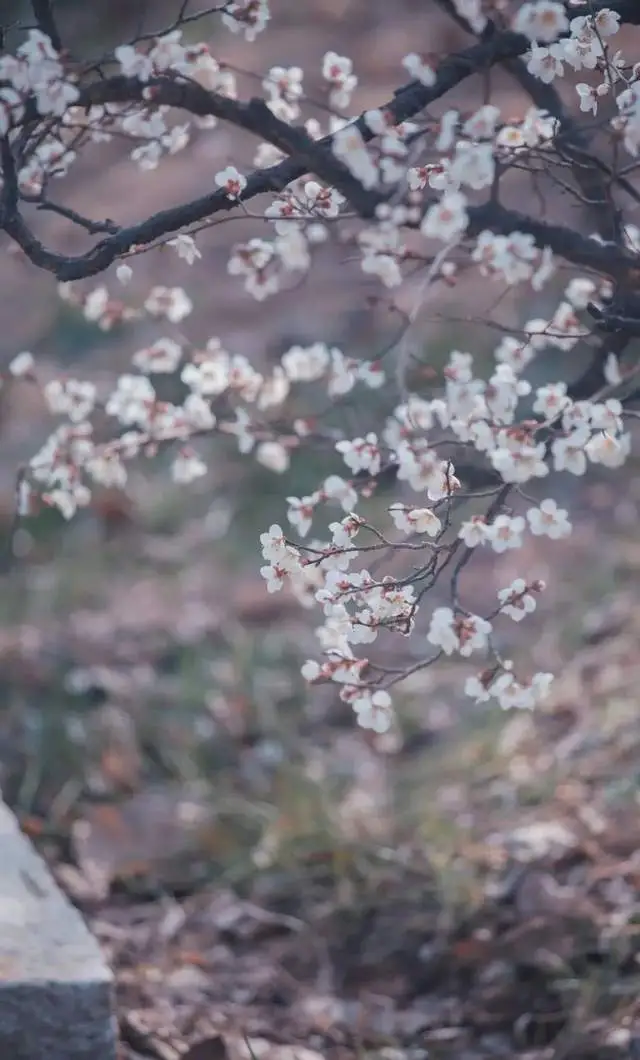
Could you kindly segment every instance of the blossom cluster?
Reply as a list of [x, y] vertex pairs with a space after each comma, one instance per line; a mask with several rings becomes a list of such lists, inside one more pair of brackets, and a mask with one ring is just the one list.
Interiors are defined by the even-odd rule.
[[[515, 552], [530, 538], [565, 539], [572, 533], [570, 514], [553, 496], [556, 475], [584, 476], [590, 468], [619, 469], [630, 456], [632, 439], [621, 394], [626, 375], [613, 352], [605, 358], [604, 385], [578, 399], [564, 380], [562, 357], [593, 338], [587, 309], [603, 310], [615, 293], [610, 271], [594, 267], [563, 272], [564, 248], [524, 215], [508, 213], [511, 224], [493, 224], [491, 211], [506, 178], [526, 171], [537, 180], [555, 163], [562, 177], [567, 167], [566, 121], [533, 103], [516, 117], [488, 99], [468, 111], [451, 107], [434, 118], [427, 103], [403, 122], [394, 103], [350, 113], [360, 83], [353, 59], [330, 49], [318, 65], [322, 120], [310, 114], [302, 67], [275, 65], [259, 76], [268, 113], [277, 130], [304, 130], [312, 162], [315, 150], [336, 169], [335, 183], [310, 171], [286, 182], [268, 171], [285, 159], [283, 134], [258, 144], [253, 165], [270, 179], [265, 183], [229, 162], [212, 174], [212, 195], [225, 208], [244, 218], [255, 190], [275, 189], [255, 219], [257, 234], [234, 244], [226, 268], [259, 303], [298, 283], [333, 237], [350, 249], [382, 300], [422, 273], [421, 300], [434, 288], [454, 288], [466, 273], [474, 274], [498, 305], [504, 294], [535, 295], [545, 310], [525, 312], [518, 327], [504, 326], [487, 357], [474, 350], [452, 349], [442, 369], [411, 377], [402, 343], [367, 358], [355, 358], [332, 343], [292, 344], [272, 365], [259, 367], [217, 335], [195, 345], [185, 335], [194, 305], [183, 287], [153, 286], [144, 298], [127, 297], [139, 247], [127, 246], [115, 263], [116, 292], [106, 281], [86, 291], [69, 282], [58, 287], [66, 304], [104, 332], [141, 321], [160, 330], [112, 386], [77, 377], [46, 380], [28, 351], [14, 357], [8, 374], [38, 386], [57, 425], [20, 480], [20, 511], [26, 515], [39, 500], [70, 518], [91, 503], [95, 486], [127, 487], [130, 463], [169, 447], [173, 480], [184, 485], [209, 473], [202, 437], [222, 435], [275, 475], [286, 475], [294, 451], [321, 441], [334, 464], [308, 495], [283, 497], [283, 520], [260, 535], [266, 591], [290, 591], [303, 607], [318, 609], [319, 658], [306, 660], [302, 672], [310, 683], [331, 682], [363, 726], [381, 734], [395, 723], [390, 690], [408, 673], [443, 658], [461, 658], [483, 668], [466, 679], [465, 691], [477, 704], [493, 699], [505, 709], [532, 709], [550, 692], [551, 674], [519, 675], [500, 651], [501, 630], [534, 614], [545, 584], [524, 573], [499, 590], [483, 616], [465, 609], [460, 583], [465, 565], [479, 554]], [[122, 44], [109, 60], [118, 84], [117, 101], [95, 104], [79, 69], [36, 28], [14, 52], [0, 57], [0, 134], [15, 151], [17, 195], [43, 206], [51, 178], [63, 178], [82, 150], [111, 139], [130, 144], [130, 159], [143, 173], [219, 126], [216, 114], [239, 98], [238, 77], [203, 43], [190, 43], [179, 26], [158, 37]], [[611, 43], [621, 27], [619, 14], [606, 8], [571, 18], [571, 5], [550, 0], [528, 0], [500, 11], [520, 41], [528, 74], [545, 85], [571, 78], [575, 113], [599, 118], [601, 134], [633, 160], [640, 151], [640, 64], [630, 63]], [[218, 11], [225, 27], [251, 41], [269, 25], [268, 0], [227, 0]], [[410, 52], [400, 64], [425, 97], [439, 98], [444, 75], [436, 57]], [[386, 666], [373, 647], [416, 633], [428, 647], [416, 665]], [[180, 117], [162, 101], [162, 87], [199, 85], [212, 105]], [[483, 513], [459, 512], [470, 492], [464, 467], [468, 457], [490, 472]], [[188, 268], [202, 257], [196, 223], [169, 232], [165, 241]], [[357, 426], [328, 427], [316, 409], [349, 400], [363, 408]], [[476, 35], [488, 28], [487, 5], [480, 0], [453, 0], [456, 13]], [[388, 468], [393, 468], [398, 496], [372, 517], [367, 503]], [[372, 197], [373, 208], [359, 219], [342, 178], [345, 173]], [[541, 382], [535, 374], [542, 352], [556, 353], [557, 377]], [[622, 252], [640, 255], [640, 231], [624, 219]], [[384, 412], [368, 415], [367, 390], [390, 396]], [[450, 577], [449, 593], [425, 616], [430, 591]], [[161, 376], [175, 376], [179, 398], [164, 400]], [[28, 117], [38, 132], [24, 140], [22, 126]], [[595, 252], [600, 236], [583, 237]], [[123, 103], [123, 80], [132, 90]]]
[[[200, 348], [190, 346], [183, 340], [166, 334], [132, 354], [132, 370], [120, 376], [114, 389], [101, 395], [93, 382], [71, 378], [57, 379], [41, 384], [49, 411], [64, 420], [31, 461], [31, 475], [45, 502], [58, 508], [67, 519], [91, 502], [90, 484], [124, 487], [127, 481], [127, 462], [141, 455], [154, 455], [159, 445], [174, 441], [181, 446], [171, 468], [174, 480], [185, 483], [206, 474], [207, 466], [191, 445], [194, 437], [216, 431], [234, 438], [240, 453], [254, 453], [258, 462], [275, 473], [287, 471], [291, 453], [311, 432], [311, 423], [303, 416], [295, 417], [286, 439], [268, 425], [270, 416], [277, 415], [297, 386], [311, 382], [323, 384], [329, 397], [348, 395], [358, 384], [373, 390], [382, 386], [386, 378], [379, 364], [348, 358], [339, 348], [318, 342], [308, 347], [292, 345], [268, 374], [257, 371], [245, 355], [227, 351], [218, 337], [212, 337]], [[105, 286], [95, 288], [82, 297], [62, 284], [59, 295], [105, 331], [124, 321], [152, 318], [170, 325], [182, 324], [194, 307], [183, 288], [153, 287], [141, 306], [131, 307], [120, 299], [110, 298]], [[180, 405], [159, 399], [153, 376], [177, 375], [187, 394]], [[108, 442], [95, 442], [91, 415], [100, 409], [121, 433]], [[38, 372], [32, 356], [25, 352], [13, 359], [11, 373], [38, 382]], [[260, 424], [252, 422], [251, 409]]]

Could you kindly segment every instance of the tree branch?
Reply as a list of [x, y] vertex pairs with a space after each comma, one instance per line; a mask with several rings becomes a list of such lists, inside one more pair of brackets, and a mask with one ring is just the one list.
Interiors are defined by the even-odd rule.
[[0, 142], [0, 159], [2, 163], [3, 186], [0, 201], [0, 227], [4, 227], [18, 212], [18, 203], [19, 193], [17, 173], [14, 158], [8, 138], [4, 136]]
[[300, 173], [313, 172], [321, 179], [337, 188], [361, 216], [372, 216], [376, 207], [385, 197], [378, 192], [366, 190], [343, 163], [337, 159], [331, 150], [332, 137], [314, 141], [303, 128], [293, 126], [275, 116], [262, 99], [254, 98], [245, 103], [204, 89], [195, 82], [178, 80], [172, 77], [153, 78], [145, 85], [135, 79], [117, 76], [103, 82], [97, 82], [82, 93], [81, 101], [84, 106], [108, 103], [122, 103], [151, 101], [157, 105], [174, 107], [198, 116], [214, 116], [253, 134], [277, 147], [296, 161]]
[[[159, 212], [141, 223], [122, 230], [116, 235], [102, 241], [84, 255], [69, 257], [51, 252], [33, 235], [17, 210], [3, 202], [0, 214], [3, 229], [21, 248], [32, 263], [53, 273], [60, 280], [74, 280], [98, 274], [135, 244], [144, 245], [218, 212], [230, 210], [236, 204], [220, 191], [215, 191], [186, 204]], [[483, 67], [524, 52], [530, 43], [523, 35], [508, 32], [488, 42], [478, 44], [440, 63], [435, 85], [427, 87], [414, 80], [396, 91], [393, 98], [383, 106], [397, 123], [409, 119]], [[202, 115], [211, 114], [234, 122], [241, 114], [248, 123], [250, 117], [241, 111], [242, 105], [205, 90], [192, 82], [179, 82], [166, 77], [155, 79], [151, 84], [173, 106], [184, 106], [188, 102], [191, 113]], [[242, 198], [246, 201], [261, 193], [279, 191], [309, 171], [307, 163], [291, 158], [278, 165], [253, 172]], [[85, 106], [109, 102], [140, 101], [144, 87], [136, 80], [116, 76], [84, 87], [80, 103]], [[329, 158], [333, 138], [328, 136], [314, 143], [314, 150], [324, 150]], [[365, 141], [370, 141], [374, 136], [361, 115], [356, 123]], [[375, 196], [371, 196], [370, 209], [375, 209]], [[343, 168], [333, 172], [345, 173]]]
[[[546, 83], [530, 73], [521, 57], [504, 59], [501, 65], [520, 86], [536, 107], [547, 112], [558, 121], [559, 133], [555, 139], [556, 150], [571, 162], [574, 179], [594, 218], [599, 234], [605, 239], [620, 240], [621, 234], [620, 218], [610, 195], [610, 184], [604, 179], [608, 168], [589, 153], [590, 138], [586, 132], [566, 110], [560, 94], [553, 83]], [[435, 0], [438, 4], [455, 23], [468, 33], [473, 33], [468, 21], [458, 14], [452, 0]], [[490, 20], [481, 36], [481, 40], [489, 40], [499, 33], [499, 28]]]
[[21, 194], [21, 200], [30, 205], [34, 205], [38, 211], [52, 212], [62, 217], [93, 235], [112, 234], [116, 233], [120, 228], [114, 222], [108, 219], [104, 221], [95, 221], [82, 215], [73, 209], [36, 195]]
[[[115, 102], [141, 102], [151, 91], [154, 103], [181, 108], [199, 116], [214, 115], [268, 140], [294, 156], [271, 168], [256, 171], [250, 176], [242, 198], [245, 202], [262, 193], [280, 190], [309, 171], [340, 190], [361, 216], [371, 217], [382, 197], [379, 191], [366, 191], [332, 152], [332, 135], [313, 142], [303, 130], [276, 119], [262, 101], [239, 102], [206, 90], [197, 84], [166, 76], [153, 79], [145, 86], [135, 79], [117, 76], [90, 84], [82, 90], [80, 104], [86, 106]], [[27, 227], [15, 203], [8, 203], [6, 174], [16, 167], [3, 149], [2, 159], [5, 182], [2, 206], [2, 227], [34, 264], [54, 273], [59, 280], [75, 280], [98, 274], [134, 245], [147, 245], [171, 233], [237, 205], [218, 189], [190, 202], [164, 210], [135, 225], [118, 230], [81, 256], [69, 257], [48, 250]], [[539, 247], [549, 246], [552, 251], [575, 265], [605, 273], [616, 280], [629, 276], [635, 262], [632, 256], [611, 243], [601, 245], [565, 227], [539, 221], [494, 203], [470, 207], [470, 235], [489, 227], [503, 235], [518, 230], [532, 235]], [[531, 46], [526, 36], [504, 30], [441, 62], [434, 85], [426, 86], [414, 80], [396, 91], [393, 98], [382, 107], [396, 123], [411, 119], [470, 76], [493, 65], [518, 58]], [[594, 12], [608, 5], [630, 21], [640, 24], [640, 5], [621, 0], [606, 4], [597, 2], [571, 9], [571, 15]], [[355, 123], [366, 143], [375, 137], [362, 116]]]

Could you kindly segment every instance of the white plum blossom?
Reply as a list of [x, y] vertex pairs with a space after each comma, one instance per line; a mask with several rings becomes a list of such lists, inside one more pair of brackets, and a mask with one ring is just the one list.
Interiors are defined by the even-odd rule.
[[422, 234], [428, 238], [438, 239], [446, 243], [450, 242], [463, 234], [468, 225], [467, 200], [463, 194], [451, 191], [444, 194], [439, 202], [430, 207], [423, 220], [421, 226]]
[[553, 42], [570, 27], [564, 5], [556, 0], [534, 0], [534, 2], [526, 2], [521, 6], [512, 22], [512, 28], [515, 32], [525, 34], [530, 40], [549, 44]]
[[[498, 597], [500, 604], [500, 612], [516, 622], [522, 621], [525, 617], [536, 609], [536, 600], [529, 590], [534, 587], [528, 585], [523, 578], [517, 578], [506, 588], [498, 591]], [[543, 587], [541, 583], [536, 583], [535, 588], [538, 590]]]
[[522, 535], [525, 528], [525, 520], [520, 516], [510, 516], [502, 513], [496, 517], [494, 521], [486, 526], [485, 530], [484, 539], [496, 553], [501, 553], [508, 550], [520, 548], [522, 544]]
[[106, 286], [100, 285], [88, 294], [85, 299], [83, 308], [85, 319], [98, 322], [106, 314], [109, 303], [109, 294]]
[[596, 293], [597, 289], [596, 283], [591, 279], [587, 277], [577, 277], [570, 281], [565, 291], [565, 298], [577, 309], [585, 309]]
[[162, 338], [153, 342], [150, 346], [138, 351], [133, 355], [132, 363], [140, 372], [157, 373], [170, 373], [175, 372], [182, 358], [182, 347], [175, 340], [168, 338]]
[[336, 443], [336, 448], [342, 455], [344, 461], [354, 474], [363, 471], [373, 475], [377, 474], [380, 469], [382, 459], [377, 437], [375, 433], [371, 432], [364, 438], [357, 438], [352, 441], [343, 440]]
[[182, 33], [181, 29], [175, 29], [155, 39], [153, 46], [149, 53], [155, 72], [162, 72], [173, 69], [179, 69], [184, 66], [187, 61], [187, 52], [182, 43]]
[[130, 45], [124, 45], [115, 49], [114, 55], [120, 66], [123, 76], [135, 78], [146, 83], [150, 79], [154, 72], [153, 63], [149, 55]]
[[274, 66], [269, 71], [262, 83], [265, 90], [269, 95], [272, 101], [284, 102], [292, 106], [288, 112], [294, 118], [300, 112], [296, 102], [303, 96], [303, 70], [299, 67], [286, 67]]
[[181, 372], [181, 379], [192, 391], [201, 395], [214, 396], [222, 393], [229, 387], [230, 371], [230, 357], [222, 350], [219, 356], [206, 356], [186, 365]]
[[149, 424], [150, 413], [156, 401], [156, 393], [151, 383], [146, 377], [125, 374], [119, 377], [117, 387], [110, 396], [106, 404], [105, 410], [107, 414], [116, 418], [125, 426], [131, 426], [138, 425], [144, 427]]
[[591, 30], [594, 35], [598, 35], [605, 39], [616, 34], [619, 30], [621, 17], [619, 13], [608, 8], [604, 7], [592, 16], [590, 20], [585, 23], [579, 18], [574, 19], [571, 24], [572, 31], [577, 35], [581, 32], [583, 26]]
[[333, 522], [329, 524], [329, 530], [332, 536], [332, 543], [339, 548], [347, 549], [351, 547], [353, 537], [356, 536], [364, 521], [362, 518], [353, 514], [350, 514], [339, 522]]
[[28, 351], [23, 351], [13, 358], [9, 365], [9, 371], [12, 376], [17, 377], [26, 377], [32, 374], [35, 368], [35, 360], [32, 353]]
[[260, 535], [263, 557], [267, 564], [261, 568], [260, 572], [267, 583], [267, 591], [271, 593], [280, 590], [288, 579], [297, 575], [300, 570], [300, 553], [286, 541], [282, 528], [277, 524], [273, 524], [268, 531]]
[[390, 694], [382, 689], [371, 692], [367, 689], [361, 689], [351, 700], [351, 705], [356, 715], [357, 721], [362, 728], [371, 730], [376, 733], [382, 734], [390, 730], [393, 721], [393, 714]]
[[429, 88], [436, 83], [436, 74], [432, 66], [416, 53], [410, 53], [403, 58], [402, 63], [408, 74]]
[[570, 400], [567, 395], [567, 384], [563, 382], [553, 384], [549, 384], [543, 387], [539, 387], [536, 393], [536, 399], [532, 407], [534, 412], [540, 413], [546, 419], [553, 419], [560, 413], [570, 404]]
[[449, 166], [448, 177], [456, 187], [466, 186], [474, 190], [481, 190], [492, 185], [495, 174], [495, 160], [492, 143], [474, 143], [460, 140], [456, 146], [455, 155]]
[[283, 530], [278, 524], [272, 524], [268, 531], [260, 534], [260, 541], [263, 558], [269, 562], [278, 562], [286, 552], [288, 548]]
[[488, 637], [492, 631], [491, 623], [481, 617], [473, 615], [456, 616], [450, 607], [436, 608], [432, 616], [427, 638], [430, 643], [440, 648], [447, 655], [451, 655], [457, 652], [464, 657], [470, 656], [473, 652], [485, 650], [488, 644]]
[[217, 186], [223, 190], [230, 199], [239, 199], [247, 184], [246, 178], [237, 170], [235, 166], [228, 166], [224, 169], [216, 173], [214, 179]]
[[258, 34], [264, 31], [270, 18], [269, 0], [227, 0], [223, 7], [222, 21], [225, 26], [234, 33], [242, 33], [248, 42], [253, 42]]
[[349, 105], [352, 93], [359, 81], [353, 72], [353, 63], [349, 57], [341, 56], [330, 50], [324, 57], [322, 67], [322, 76], [330, 85], [330, 94], [329, 99], [331, 106], [337, 109], [343, 109]]
[[187, 427], [191, 427], [196, 431], [208, 431], [215, 427], [217, 421], [209, 403], [200, 395], [196, 393], [190, 393], [185, 400], [182, 409], [186, 421]]
[[535, 349], [532, 344], [522, 340], [511, 336], [504, 336], [494, 351], [494, 357], [499, 362], [507, 364], [511, 367], [514, 372], [522, 372], [534, 358], [536, 354]]
[[590, 408], [590, 423], [592, 428], [616, 435], [622, 432], [623, 428], [623, 405], [618, 399], [610, 398], [603, 402], [591, 403]]
[[401, 505], [393, 505], [389, 510], [396, 528], [407, 533], [426, 534], [430, 537], [437, 537], [442, 528], [440, 520], [430, 508], [406, 508]]
[[498, 444], [489, 454], [492, 465], [500, 474], [506, 483], [524, 483], [533, 478], [545, 477], [550, 471], [545, 459], [546, 455], [544, 443], [532, 444], [526, 440], [520, 440], [516, 437], [503, 434], [498, 440]]
[[119, 452], [106, 446], [101, 452], [97, 452], [87, 459], [84, 466], [89, 476], [96, 482], [108, 488], [123, 489], [128, 481], [128, 472]]
[[72, 423], [79, 423], [85, 421], [90, 415], [94, 408], [96, 401], [96, 388], [93, 383], [71, 379], [63, 380], [53, 379], [44, 386], [44, 395], [52, 414], [67, 416]]
[[329, 368], [331, 354], [327, 346], [323, 343], [318, 342], [309, 347], [293, 346], [283, 355], [281, 361], [284, 371], [291, 382], [312, 382], [321, 378]]
[[566, 471], [580, 477], [586, 473], [587, 467], [586, 447], [590, 438], [590, 431], [587, 425], [580, 426], [553, 440], [551, 448], [555, 471]]
[[124, 286], [128, 284], [132, 277], [133, 273], [131, 266], [123, 262], [118, 265], [116, 269], [116, 276], [120, 283]]
[[591, 462], [613, 469], [621, 467], [626, 461], [631, 449], [631, 437], [628, 433], [616, 436], [607, 431], [601, 431], [594, 434], [585, 446], [585, 453]]
[[179, 323], [189, 315], [194, 307], [183, 288], [169, 288], [162, 286], [157, 286], [152, 289], [144, 304], [144, 308], [151, 316], [164, 317], [172, 323]]
[[474, 548], [479, 545], [487, 543], [489, 539], [487, 532], [488, 528], [486, 521], [482, 516], [474, 516], [469, 520], [463, 522], [458, 533], [458, 537], [463, 541], [467, 548]]
[[501, 707], [505, 709], [517, 709], [532, 710], [547, 698], [553, 679], [553, 674], [541, 672], [534, 675], [528, 683], [520, 684], [512, 675], [508, 675], [509, 679], [504, 681], [498, 690], [497, 697]]
[[281, 443], [274, 441], [264, 442], [257, 446], [256, 453], [256, 460], [262, 465], [279, 474], [284, 473], [288, 468], [290, 464], [290, 455], [288, 450]]
[[526, 516], [531, 533], [536, 536], [546, 536], [555, 540], [569, 536], [572, 530], [566, 509], [559, 508], [555, 500], [549, 498], [542, 501], [537, 508], [531, 508], [527, 511]]
[[481, 34], [487, 26], [487, 18], [483, 10], [484, 6], [482, 0], [453, 0], [453, 5], [457, 14], [467, 22], [472, 32], [476, 34]]
[[315, 510], [319, 500], [317, 494], [301, 497], [303, 498], [287, 497], [288, 508], [287, 513], [287, 518], [291, 525], [295, 527], [298, 533], [301, 537], [305, 537], [311, 528], [312, 523]]
[[482, 703], [494, 698], [503, 710], [521, 709], [532, 710], [547, 698], [554, 676], [546, 672], [535, 674], [529, 682], [520, 683], [512, 672], [513, 663], [507, 659], [500, 670], [494, 669], [468, 678], [465, 684], [465, 693], [477, 703]]
[[362, 184], [367, 190], [375, 187], [379, 179], [378, 170], [368, 150], [361, 133], [355, 124], [350, 124], [335, 133], [333, 139], [333, 151], [336, 157], [345, 164], [350, 171]]
[[468, 118], [467, 118], [462, 127], [462, 132], [464, 136], [474, 140], [487, 139], [491, 139], [495, 136], [497, 125], [501, 117], [501, 112], [500, 108], [492, 104], [484, 104]]
[[576, 84], [576, 89], [580, 102], [580, 111], [597, 115], [599, 97], [607, 94], [609, 85], [603, 84], [596, 86], [591, 86], [583, 82]]
[[464, 689], [465, 695], [474, 700], [476, 704], [489, 702], [492, 695], [492, 685], [491, 683], [493, 675], [490, 673], [487, 678], [483, 679], [483, 675], [478, 676], [474, 675], [467, 678], [465, 682]]
[[563, 413], [561, 423], [563, 431], [569, 432], [576, 431], [581, 431], [588, 439], [588, 429], [591, 425], [594, 406], [591, 401], [585, 400], [581, 401], [575, 401], [568, 405]]
[[331, 475], [324, 482], [322, 486], [322, 494], [327, 500], [336, 502], [340, 504], [345, 512], [350, 512], [355, 508], [358, 501], [358, 494], [349, 482], [337, 475]]
[[193, 264], [196, 260], [203, 256], [197, 247], [193, 237], [185, 233], [181, 233], [173, 239], [168, 241], [167, 245], [175, 248], [178, 256], [186, 261], [189, 265]]
[[562, 77], [564, 72], [563, 61], [565, 57], [565, 52], [561, 44], [555, 44], [545, 47], [534, 44], [531, 49], [527, 63], [527, 69], [529, 73], [538, 78], [545, 84], [549, 84], [558, 77]]
[[285, 401], [291, 390], [291, 386], [288, 378], [284, 371], [280, 366], [276, 366], [271, 375], [267, 378], [263, 378], [261, 383], [257, 405], [260, 410], [263, 410], [280, 406]]

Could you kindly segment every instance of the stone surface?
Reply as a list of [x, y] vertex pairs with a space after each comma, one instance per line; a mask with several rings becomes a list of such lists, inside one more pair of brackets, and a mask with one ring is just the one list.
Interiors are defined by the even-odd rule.
[[12, 813], [0, 799], [0, 1058], [8, 1060], [116, 1060], [115, 1022], [112, 1012], [112, 977], [101, 955], [98, 945], [76, 910], [57, 887], [45, 864], [22, 834]]

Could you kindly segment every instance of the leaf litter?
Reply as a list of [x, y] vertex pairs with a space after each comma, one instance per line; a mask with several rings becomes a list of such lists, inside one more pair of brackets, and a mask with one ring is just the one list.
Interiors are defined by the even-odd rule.
[[[285, 649], [295, 638], [303, 652], [305, 632], [279, 610], [266, 658], [263, 612], [252, 631], [212, 603], [213, 587], [204, 574], [174, 596], [171, 616], [157, 606], [159, 587], [131, 593], [126, 635], [114, 636], [122, 603], [113, 583], [113, 617], [100, 623], [74, 619], [75, 638], [56, 622], [25, 641], [36, 668], [17, 667], [22, 696], [36, 681], [52, 687], [71, 671], [86, 674], [79, 696], [89, 742], [80, 742], [78, 788], [34, 774], [33, 797], [23, 802], [22, 825], [47, 854], [62, 885], [85, 914], [115, 972], [122, 1059], [307, 1060], [371, 1056], [384, 1060], [505, 1057], [533, 1060], [611, 1060], [631, 1054], [640, 1024], [640, 821], [637, 800], [640, 736], [635, 715], [640, 671], [640, 611], [631, 592], [616, 593], [582, 614], [552, 699], [537, 715], [465, 715], [456, 696], [460, 673], [442, 667], [411, 689], [398, 731], [390, 738], [365, 736], [331, 703], [290, 702], [290, 659]], [[176, 672], [175, 629], [188, 616]], [[25, 658], [14, 639], [1, 653], [6, 661]], [[185, 721], [185, 694], [195, 705]], [[564, 651], [556, 629], [555, 651]]]

